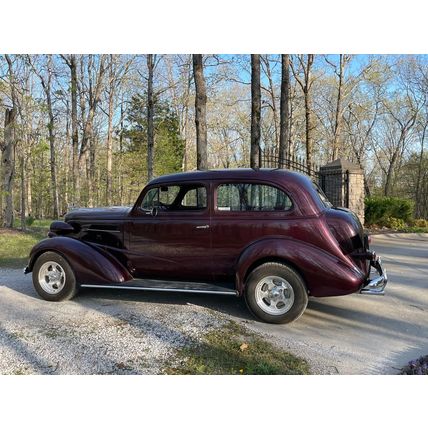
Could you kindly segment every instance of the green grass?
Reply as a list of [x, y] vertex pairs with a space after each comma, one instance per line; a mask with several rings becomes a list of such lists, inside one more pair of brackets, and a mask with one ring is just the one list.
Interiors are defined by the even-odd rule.
[[409, 226], [404, 227], [406, 228], [400, 229], [400, 232], [411, 233], [428, 233], [428, 227]]
[[0, 268], [22, 268], [26, 266], [31, 248], [39, 241], [45, 238], [47, 233], [48, 228], [38, 227], [34, 227], [25, 232], [14, 230], [0, 229]]
[[248, 331], [243, 327], [232, 321], [224, 327], [206, 334], [199, 343], [188, 346], [178, 351], [177, 356], [181, 363], [169, 366], [163, 372], [167, 374], [223, 374], [230, 375], [239, 374], [272, 375], [276, 374], [287, 375], [309, 374], [309, 367], [306, 361], [280, 349], [274, 346], [258, 335]]
[[[28, 217], [27, 220], [27, 227], [34, 229], [41, 228], [48, 229], [50, 225], [54, 220], [52, 219], [34, 219], [31, 224], [32, 225], [28, 224]], [[15, 218], [14, 223], [14, 227], [16, 228], [20, 228], [21, 226], [21, 222], [19, 218]]]

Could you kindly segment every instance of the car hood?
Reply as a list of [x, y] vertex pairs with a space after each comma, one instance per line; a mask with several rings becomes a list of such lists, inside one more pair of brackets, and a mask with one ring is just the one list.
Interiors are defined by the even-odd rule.
[[94, 208], [81, 208], [73, 210], [66, 214], [65, 218], [65, 222], [78, 220], [83, 219], [97, 219], [101, 220], [108, 219], [120, 219], [126, 217], [129, 213], [133, 207], [125, 206], [116, 206], [118, 207]]

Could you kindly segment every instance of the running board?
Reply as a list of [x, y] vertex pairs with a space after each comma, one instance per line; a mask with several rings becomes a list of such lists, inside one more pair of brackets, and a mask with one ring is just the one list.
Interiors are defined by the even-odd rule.
[[226, 286], [227, 285], [232, 286], [232, 283], [219, 285], [212, 283], [200, 283], [176, 281], [168, 281], [148, 279], [135, 279], [124, 283], [101, 285], [81, 284], [81, 288], [94, 288], [113, 289], [132, 290], [155, 291], [183, 292], [188, 293], [216, 294], [219, 295], [238, 295], [236, 290]]

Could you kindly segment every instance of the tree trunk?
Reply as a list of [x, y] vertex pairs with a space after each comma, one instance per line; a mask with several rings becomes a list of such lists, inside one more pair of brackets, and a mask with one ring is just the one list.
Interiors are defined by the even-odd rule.
[[[79, 156], [79, 170], [84, 172], [86, 168], [86, 174], [88, 181], [88, 201], [89, 205], [93, 205], [93, 198], [95, 170], [95, 150], [94, 131], [93, 131], [95, 112], [100, 101], [103, 78], [105, 71], [104, 62], [106, 58], [102, 54], [95, 82], [95, 89], [93, 86], [92, 78], [89, 77], [89, 90], [89, 109], [86, 118], [84, 118], [84, 126], [82, 139]], [[90, 57], [88, 65], [89, 76], [94, 67], [94, 63], [92, 57]], [[84, 108], [84, 99], [81, 93], [81, 105], [83, 98], [82, 115], [83, 117], [85, 113]], [[82, 80], [83, 78], [83, 71], [82, 73]]]
[[15, 172], [15, 147], [16, 143], [15, 138], [15, 120], [17, 115], [17, 111], [15, 107], [11, 109], [5, 109], [4, 136], [4, 145], [2, 148], [2, 160], [3, 180], [2, 193], [5, 199], [3, 217], [3, 227], [12, 228], [14, 220], [13, 197], [13, 187]]
[[398, 148], [393, 152], [387, 172], [386, 177], [384, 191], [384, 196], [390, 196], [392, 192], [393, 176], [393, 174], [399, 151]]
[[113, 122], [114, 106], [115, 88], [113, 64], [114, 59], [112, 54], [110, 57], [109, 72], [109, 82], [110, 84], [108, 102], [108, 119], [107, 142], [107, 165], [106, 188], [106, 205], [109, 206], [112, 204], [112, 168], [113, 146]]
[[311, 174], [312, 168], [313, 137], [312, 108], [311, 89], [313, 81], [311, 75], [312, 66], [314, 61], [314, 54], [308, 54], [306, 57], [306, 63], [303, 55], [298, 55], [297, 57], [301, 67], [303, 68], [303, 80], [299, 75], [298, 70], [294, 67], [292, 61], [290, 65], [294, 76], [301, 88], [304, 96], [305, 116], [305, 128], [306, 150], [306, 161], [308, 169], [308, 173]]
[[53, 218], [56, 219], [59, 217], [59, 203], [57, 183], [56, 170], [55, 144], [54, 118], [52, 105], [50, 91], [50, 86], [47, 95], [47, 100], [49, 119], [48, 130], [50, 149], [50, 164], [51, 184], [52, 188], [53, 208]]
[[335, 120], [333, 140], [332, 151], [332, 161], [338, 158], [340, 154], [341, 150], [339, 138], [340, 138], [341, 127], [342, 123], [342, 91], [343, 85], [344, 63], [344, 59], [343, 54], [340, 54], [339, 66], [338, 79], [338, 90], [336, 107], [335, 116]]
[[286, 160], [290, 154], [289, 146], [290, 130], [289, 112], [290, 96], [290, 87], [289, 64], [289, 54], [282, 54], [281, 57], [282, 70], [281, 77], [281, 86], [280, 109], [280, 129], [279, 152], [279, 167], [285, 167]]
[[122, 169], [123, 161], [123, 142], [124, 124], [124, 120], [125, 114], [123, 106], [124, 103], [123, 94], [120, 106], [120, 125], [119, 148], [119, 178], [118, 176], [119, 181], [118, 185], [119, 189], [119, 205], [123, 205], [123, 196], [124, 192], [123, 185], [123, 178], [122, 174], [123, 168]]
[[71, 90], [71, 117], [72, 139], [72, 178], [73, 200], [75, 204], [79, 202], [79, 181], [78, 158], [78, 130], [77, 107], [77, 68], [76, 57], [73, 53], [70, 57]]
[[57, 183], [56, 170], [55, 143], [55, 125], [52, 100], [51, 96], [52, 66], [52, 57], [48, 55], [47, 70], [47, 75], [46, 79], [32, 64], [30, 55], [29, 60], [35, 74], [39, 77], [44, 93], [45, 93], [49, 120], [47, 125], [48, 129], [48, 136], [50, 148], [50, 165], [51, 185], [53, 208], [53, 218], [57, 219], [59, 215], [59, 203]]
[[21, 228], [24, 232], [26, 229], [26, 219], [25, 215], [26, 211], [26, 201], [25, 180], [25, 163], [24, 154], [22, 154], [20, 158], [20, 164], [21, 186], [21, 191], [20, 216]]
[[272, 75], [269, 59], [269, 55], [263, 56], [262, 54], [261, 59], [265, 65], [265, 73], [268, 80], [269, 86], [268, 93], [269, 91], [272, 112], [273, 116], [274, 130], [274, 142], [273, 149], [272, 153], [279, 149], [280, 127], [278, 123], [278, 114], [276, 102], [274, 85]]
[[419, 155], [418, 170], [416, 186], [415, 195], [415, 218], [423, 218], [423, 212], [421, 200], [427, 198], [428, 196], [423, 194], [423, 192], [421, 192], [422, 170], [424, 159], [424, 149], [425, 137], [428, 125], [428, 121], [424, 125], [421, 140], [421, 146]]
[[148, 79], [147, 100], [147, 177], [148, 181], [152, 180], [153, 176], [153, 169], [154, 135], [154, 109], [153, 86], [154, 64], [154, 58], [153, 54], [148, 54], [147, 57]]
[[0, 145], [2, 153], [2, 164], [3, 178], [0, 198], [5, 198], [3, 206], [3, 227], [12, 228], [14, 220], [13, 191], [15, 172], [15, 159], [16, 137], [16, 119], [18, 112], [18, 103], [15, 85], [15, 77], [14, 75], [12, 61], [9, 55], [5, 54], [5, 58], [7, 62], [12, 102], [12, 109], [6, 108], [5, 112], [4, 131], [4, 143]]
[[312, 169], [312, 153], [313, 149], [312, 130], [312, 114], [311, 95], [309, 90], [306, 90], [304, 94], [305, 116], [305, 124], [306, 146], [306, 160], [308, 168], [309, 174]]
[[195, 121], [196, 127], [197, 149], [197, 170], [204, 170], [208, 168], [207, 151], [207, 134], [206, 111], [207, 96], [205, 80], [203, 70], [202, 54], [193, 54], [193, 71], [196, 91], [195, 98]]
[[260, 54], [252, 54], [251, 57], [251, 135], [250, 158], [250, 168], [256, 168], [260, 167], [260, 139], [261, 131], [260, 127], [261, 113], [261, 100], [260, 77]]

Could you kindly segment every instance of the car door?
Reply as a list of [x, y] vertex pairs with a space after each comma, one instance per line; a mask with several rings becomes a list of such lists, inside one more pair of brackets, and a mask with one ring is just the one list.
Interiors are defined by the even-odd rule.
[[143, 196], [141, 206], [135, 210], [130, 226], [129, 241], [129, 260], [134, 270], [134, 277], [145, 278], [188, 280], [212, 280], [210, 215], [209, 198], [209, 184], [197, 183], [189, 183], [174, 183], [149, 187]]
[[259, 240], [271, 236], [287, 235], [290, 227], [292, 227], [293, 205], [289, 196], [282, 190], [269, 183], [250, 180], [223, 180], [212, 183], [213, 189], [213, 209], [211, 221], [212, 245], [212, 256], [216, 280], [223, 281], [234, 277], [237, 262], [244, 249]]

